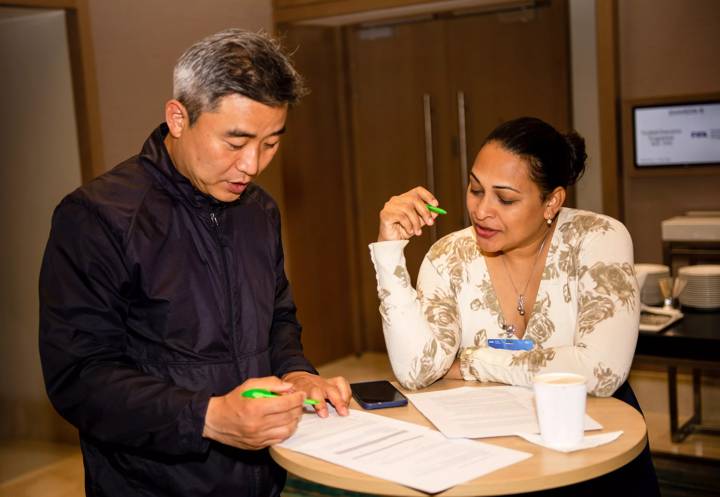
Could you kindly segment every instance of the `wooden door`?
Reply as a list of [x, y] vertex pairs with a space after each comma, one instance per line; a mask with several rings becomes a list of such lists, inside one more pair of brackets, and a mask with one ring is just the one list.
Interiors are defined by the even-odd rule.
[[[367, 244], [377, 240], [379, 211], [390, 197], [420, 185], [428, 186], [428, 159], [436, 163], [440, 154], [434, 145], [428, 157], [429, 140], [439, 144], [439, 137], [447, 133], [442, 124], [447, 121], [447, 106], [441, 105], [440, 100], [444, 98], [446, 73], [442, 24], [430, 21], [367, 29], [347, 28], [346, 36], [350, 68], [353, 162], [356, 195], [358, 200], [357, 222], [358, 244], [362, 246], [360, 266], [363, 323], [366, 350], [385, 350], [378, 308], [375, 273], [367, 252]], [[422, 237], [412, 240], [405, 252], [410, 274], [416, 276], [422, 258], [431, 244], [432, 231], [426, 229]]]
[[[429, 185], [426, 169], [423, 97], [431, 101], [434, 176], [434, 193], [450, 213], [439, 220], [436, 233], [438, 237], [466, 226], [465, 195], [466, 176], [485, 136], [500, 122], [524, 115], [538, 116], [565, 131], [569, 123], [569, 64], [567, 4], [559, 0], [550, 6], [522, 12], [491, 13], [372, 28], [346, 30], [352, 93], [352, 134], [355, 186], [362, 208], [357, 214], [359, 243], [365, 244], [375, 240], [378, 224], [378, 212], [389, 197], [417, 185]], [[362, 325], [365, 335], [365, 349], [384, 350], [374, 271], [368, 257], [361, 252]], [[405, 250], [409, 272], [415, 278], [421, 261], [431, 242], [430, 233], [419, 239], [413, 239]], [[464, 99], [464, 128], [461, 121], [459, 93]], [[466, 169], [462, 163], [463, 142], [467, 152]]]
[[[569, 127], [570, 98], [567, 2], [555, 0], [551, 5], [526, 12], [438, 18], [370, 28], [351, 26], [342, 28], [342, 37], [338, 28], [285, 27], [287, 45], [297, 47], [296, 62], [313, 92], [290, 114], [283, 158], [287, 238], [292, 278], [301, 318], [306, 327], [304, 339], [310, 357], [321, 363], [351, 352], [385, 349], [379, 312], [374, 270], [366, 246], [377, 239], [378, 214], [387, 199], [418, 185], [434, 185], [433, 191], [449, 214], [440, 218], [436, 230], [410, 242], [405, 252], [413, 282], [431, 241], [464, 226], [466, 176], [461, 163], [462, 145], [458, 93], [464, 97], [465, 135], [468, 171], [486, 134], [500, 122], [523, 115], [537, 115], [563, 130]], [[428, 171], [428, 158], [433, 161], [432, 175]]]
[[465, 103], [465, 131], [467, 138], [468, 167], [470, 168], [485, 136], [500, 123], [520, 116], [534, 116], [547, 121], [562, 132], [567, 131], [570, 125], [569, 25], [566, 1], [554, 0], [549, 6], [523, 11], [477, 15], [446, 20], [447, 57], [450, 83], [455, 101], [454, 116], [458, 118], [457, 94], [462, 93]]
[[286, 135], [281, 147], [285, 204], [283, 224], [289, 275], [303, 330], [302, 339], [306, 355], [316, 366], [357, 352], [361, 348], [357, 288], [354, 266], [356, 260], [368, 252], [358, 253], [353, 238], [351, 189], [345, 139], [343, 76], [344, 65], [341, 55], [342, 45], [338, 29], [306, 26], [284, 26], [280, 31], [287, 46], [295, 50], [294, 61], [311, 91], [298, 106], [289, 110]]

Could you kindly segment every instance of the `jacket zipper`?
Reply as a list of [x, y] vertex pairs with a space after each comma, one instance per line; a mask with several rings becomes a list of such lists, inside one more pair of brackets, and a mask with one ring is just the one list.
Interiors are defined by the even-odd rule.
[[223, 270], [225, 276], [227, 303], [229, 314], [229, 326], [232, 348], [231, 352], [239, 382], [241, 379], [240, 369], [238, 363], [237, 348], [235, 332], [235, 314], [232, 296], [232, 289], [228, 263], [225, 248], [222, 242], [220, 228], [216, 213], [214, 209], [210, 211], [210, 222], [213, 228], [215, 238], [222, 256]]

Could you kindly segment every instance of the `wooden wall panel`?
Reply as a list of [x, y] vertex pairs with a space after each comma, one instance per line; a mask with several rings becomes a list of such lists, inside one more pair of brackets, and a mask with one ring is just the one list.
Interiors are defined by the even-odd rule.
[[[712, 0], [689, 0], [682, 2], [671, 0], [633, 0], [618, 2], [618, 28], [620, 87], [620, 100], [679, 95], [700, 95], [720, 92], [720, 65], [717, 60], [720, 48], [720, 2]], [[634, 240], [636, 262], [662, 262], [661, 221], [689, 210], [720, 210], [720, 176], [715, 171], [694, 169], [686, 174], [660, 176], [632, 175], [632, 161], [624, 161], [622, 168], [624, 187], [621, 193], [625, 207], [624, 220]], [[619, 145], [625, 153], [630, 146], [628, 140], [619, 138]]]
[[303, 326], [303, 344], [308, 358], [317, 365], [354, 353], [358, 326], [355, 311], [356, 285], [353, 280], [354, 246], [351, 242], [346, 209], [350, 208], [347, 184], [347, 170], [341, 99], [343, 95], [338, 75], [342, 73], [341, 43], [335, 29], [297, 26], [277, 29], [288, 47], [296, 47], [294, 59], [299, 71], [305, 78], [311, 92], [298, 106], [290, 110], [283, 145], [282, 165], [286, 207], [284, 221], [288, 254], [292, 262], [290, 276], [300, 321]]

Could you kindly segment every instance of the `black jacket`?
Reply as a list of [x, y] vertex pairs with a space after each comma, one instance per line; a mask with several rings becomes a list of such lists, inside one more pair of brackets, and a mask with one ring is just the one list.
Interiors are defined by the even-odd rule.
[[270, 460], [267, 451], [241, 451], [201, 438], [209, 397], [225, 394], [248, 378], [283, 374], [296, 370], [315, 371], [303, 355], [294, 304], [284, 270], [278, 208], [269, 195], [252, 183], [236, 203], [221, 203], [199, 192], [175, 169], [162, 141], [168, 129], [161, 125], [148, 139], [140, 153], [67, 196], [55, 210], [40, 277], [40, 352], [48, 395], [59, 413], [78, 428], [83, 452], [88, 496], [163, 496], [200, 495], [265, 496], [279, 494], [286, 474]]

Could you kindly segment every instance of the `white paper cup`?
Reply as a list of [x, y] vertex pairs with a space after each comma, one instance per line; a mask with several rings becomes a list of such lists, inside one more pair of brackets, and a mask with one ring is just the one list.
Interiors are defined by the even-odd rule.
[[535, 376], [534, 383], [535, 402], [541, 437], [544, 443], [561, 448], [572, 448], [580, 444], [583, 440], [587, 390], [585, 377], [574, 373], [546, 373]]

